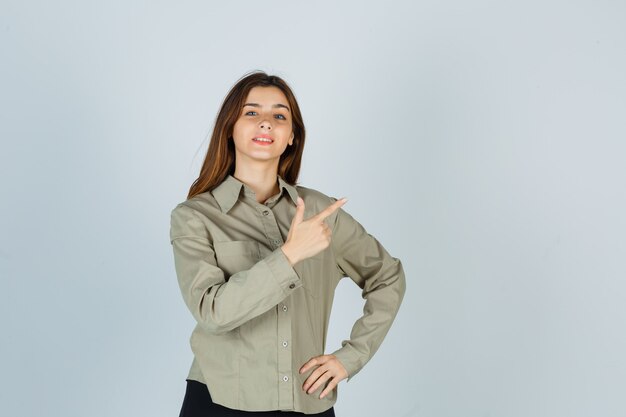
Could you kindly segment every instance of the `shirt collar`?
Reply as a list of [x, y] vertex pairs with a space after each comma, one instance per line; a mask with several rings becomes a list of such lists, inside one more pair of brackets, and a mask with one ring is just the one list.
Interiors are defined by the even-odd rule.
[[[217, 186], [211, 192], [220, 206], [222, 212], [227, 213], [232, 207], [238, 199], [242, 188], [248, 186], [230, 174]], [[295, 187], [283, 180], [281, 176], [277, 175], [281, 195], [285, 189], [286, 189], [292, 201], [297, 204], [298, 193]]]

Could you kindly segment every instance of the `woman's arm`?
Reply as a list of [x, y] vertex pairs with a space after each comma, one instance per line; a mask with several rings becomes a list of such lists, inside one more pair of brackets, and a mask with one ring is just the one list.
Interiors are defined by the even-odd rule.
[[378, 349], [387, 333], [400, 307], [406, 288], [404, 271], [400, 260], [391, 256], [381, 244], [371, 235], [349, 214], [342, 209], [338, 209], [332, 234], [331, 246], [338, 266], [344, 276], [350, 277], [362, 290], [362, 296], [366, 301], [363, 309], [364, 313], [355, 323], [352, 329], [349, 340], [343, 340], [341, 348], [332, 353], [337, 357], [349, 374], [347, 382], [368, 362]]
[[205, 226], [194, 209], [180, 204], [171, 212], [170, 240], [173, 247], [176, 273], [184, 301], [198, 323], [212, 333], [225, 333], [274, 307], [296, 289], [302, 286], [302, 282], [280, 247], [265, 258], [259, 261], [249, 269], [240, 271], [230, 276], [229, 281], [225, 280], [224, 271], [217, 266], [214, 249]]

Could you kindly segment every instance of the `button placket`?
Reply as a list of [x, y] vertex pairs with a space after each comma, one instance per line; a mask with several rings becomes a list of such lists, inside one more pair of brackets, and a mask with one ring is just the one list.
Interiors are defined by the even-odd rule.
[[[292, 352], [288, 342], [292, 336], [291, 329], [292, 325], [291, 320], [291, 315], [287, 314], [276, 314], [277, 323], [276, 344], [278, 351], [278, 373], [284, 383], [279, 385], [278, 399], [280, 409], [293, 409], [294, 388], [293, 383], [288, 383], [293, 372], [292, 365]], [[268, 244], [274, 250], [280, 247], [283, 242], [279, 227], [276, 219], [272, 210], [263, 204], [258, 204], [257, 207], [261, 214], [261, 221], [262, 221]], [[294, 289], [297, 285], [294, 283], [290, 283], [289, 288]], [[283, 311], [287, 312], [287, 306], [283, 303]]]

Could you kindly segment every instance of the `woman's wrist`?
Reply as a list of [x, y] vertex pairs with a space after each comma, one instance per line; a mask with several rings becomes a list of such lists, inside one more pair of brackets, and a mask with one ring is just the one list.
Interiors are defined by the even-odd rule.
[[285, 255], [291, 266], [294, 266], [298, 261], [298, 260], [292, 252], [290, 246], [289, 248], [288, 243], [286, 243], [281, 246], [281, 249]]

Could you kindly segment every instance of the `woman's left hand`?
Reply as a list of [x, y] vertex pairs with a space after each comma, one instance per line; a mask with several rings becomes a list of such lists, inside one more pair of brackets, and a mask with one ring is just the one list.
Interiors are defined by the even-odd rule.
[[321, 392], [320, 399], [321, 399], [335, 388], [340, 381], [348, 377], [347, 371], [335, 355], [330, 354], [313, 357], [302, 366], [299, 371], [301, 374], [307, 371], [313, 367], [318, 366], [304, 382], [303, 389], [309, 394], [317, 390], [321, 385], [330, 380], [329, 385]]

